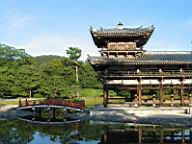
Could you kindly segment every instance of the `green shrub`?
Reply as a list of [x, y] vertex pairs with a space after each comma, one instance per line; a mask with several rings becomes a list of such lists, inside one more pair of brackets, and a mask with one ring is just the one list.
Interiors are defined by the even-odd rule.
[[45, 97], [41, 94], [38, 93], [34, 94], [34, 98], [41, 98]]

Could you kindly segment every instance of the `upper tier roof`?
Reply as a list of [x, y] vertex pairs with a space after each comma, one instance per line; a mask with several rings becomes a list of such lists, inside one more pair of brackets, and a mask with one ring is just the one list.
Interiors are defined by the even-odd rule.
[[92, 36], [95, 44], [98, 48], [106, 48], [108, 42], [136, 42], [136, 46], [138, 47], [142, 47], [147, 42], [154, 30], [154, 26], [153, 25], [149, 27], [145, 28], [144, 28], [141, 26], [137, 28], [124, 28], [122, 24], [120, 23], [119, 23], [116, 28], [105, 29], [107, 28], [93, 29], [91, 26], [90, 31]]

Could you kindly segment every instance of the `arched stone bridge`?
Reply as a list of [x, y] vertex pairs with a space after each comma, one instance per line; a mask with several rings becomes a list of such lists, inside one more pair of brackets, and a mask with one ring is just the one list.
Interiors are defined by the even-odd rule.
[[23, 101], [19, 100], [19, 105], [18, 110], [28, 109], [33, 108], [62, 108], [72, 110], [82, 111], [85, 107], [85, 102], [83, 100], [76, 102], [60, 99], [51, 99], [35, 100], [27, 100], [27, 99]]

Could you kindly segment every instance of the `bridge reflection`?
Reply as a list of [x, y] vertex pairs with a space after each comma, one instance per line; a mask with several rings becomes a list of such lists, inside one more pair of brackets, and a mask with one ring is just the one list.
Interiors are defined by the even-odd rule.
[[185, 144], [187, 143], [192, 144], [192, 128], [179, 128], [175, 127], [171, 128], [159, 127], [144, 127], [138, 126], [140, 127], [131, 127], [127, 129], [106, 128], [104, 131], [104, 132], [101, 137], [101, 141], [100, 144], [116, 144], [135, 143], [140, 144], [145, 143], [149, 143], [153, 144], [157, 143], [164, 144], [171, 144], [180, 143]]

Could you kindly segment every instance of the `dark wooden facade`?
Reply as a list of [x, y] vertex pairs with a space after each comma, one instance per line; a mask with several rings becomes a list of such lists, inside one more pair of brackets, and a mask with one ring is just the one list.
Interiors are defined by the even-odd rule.
[[[152, 34], [154, 30], [153, 26], [146, 28], [138, 27], [140, 28], [124, 28], [122, 24], [118, 24], [117, 28], [109, 29], [102, 29], [96, 30], [90, 29], [93, 39], [97, 47], [100, 48], [101, 57], [93, 57], [89, 56], [88, 59], [93, 67], [97, 72], [99, 78], [103, 80], [103, 84], [104, 106], [108, 104], [110, 99], [109, 94], [109, 89], [117, 88], [122, 89], [135, 89], [135, 97], [134, 104], [139, 106], [148, 102], [146, 102], [142, 100], [142, 90], [144, 86], [151, 86], [150, 90], [151, 89], [155, 89], [159, 91], [159, 99], [154, 95], [152, 101], [147, 101], [154, 106], [159, 105], [168, 105], [173, 106], [174, 104], [189, 105], [191, 101], [192, 71], [192, 52], [172, 51], [150, 51], [148, 52], [143, 49], [144, 44], [146, 44]], [[170, 89], [173, 89], [173, 87], [177, 87], [179, 93], [180, 99], [179, 101], [174, 99], [176, 94], [173, 92], [169, 101], [165, 101], [164, 96], [164, 88], [167, 87]], [[187, 94], [183, 93], [187, 90]]]

